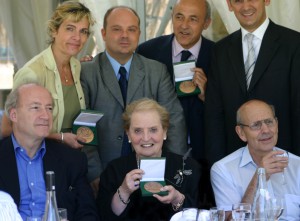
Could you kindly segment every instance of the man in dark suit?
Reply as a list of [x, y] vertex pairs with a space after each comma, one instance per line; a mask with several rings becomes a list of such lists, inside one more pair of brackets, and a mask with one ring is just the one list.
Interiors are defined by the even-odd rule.
[[[300, 35], [299, 33], [275, 24], [266, 16], [266, 11], [265, 7], [270, 4], [270, 0], [242, 1], [227, 0], [229, 10], [234, 12], [241, 26], [241, 30], [239, 30], [226, 37], [217, 43], [212, 58], [212, 72], [208, 79], [206, 98], [206, 106], [205, 115], [207, 136], [206, 136], [208, 156], [212, 164], [213, 163], [231, 153], [243, 145], [235, 132], [235, 114], [239, 106], [249, 99], [259, 99], [264, 100], [277, 107], [277, 115], [279, 122], [279, 132], [277, 145], [282, 148], [293, 152], [299, 155], [300, 149], [300, 71]], [[252, 36], [252, 40], [248, 40], [248, 36]], [[248, 61], [252, 61], [250, 66]]]
[[0, 189], [10, 194], [14, 200], [24, 221], [29, 216], [43, 217], [46, 200], [45, 171], [55, 171], [57, 207], [66, 208], [68, 213], [68, 220], [99, 220], [91, 188], [86, 178], [87, 168], [87, 160], [85, 155], [78, 150], [72, 149], [61, 143], [52, 140], [44, 139], [48, 136], [52, 126], [52, 117], [53, 101], [51, 95], [48, 90], [41, 86], [32, 83], [19, 86], [11, 92], [7, 99], [5, 107], [8, 116], [12, 123], [13, 133], [0, 143]]
[[166, 64], [170, 75], [170, 80], [174, 86], [174, 76], [173, 63], [178, 62], [182, 59], [182, 51], [188, 51], [192, 53], [188, 60], [196, 60], [196, 67], [194, 70], [194, 76], [193, 80], [194, 84], [200, 88], [201, 93], [198, 95], [192, 95], [184, 97], [178, 97], [183, 107], [189, 140], [187, 141], [192, 150], [192, 157], [198, 161], [202, 166], [202, 175], [199, 188], [200, 190], [200, 200], [199, 207], [204, 208], [210, 208], [214, 203], [214, 198], [210, 184], [209, 173], [209, 166], [205, 158], [204, 137], [204, 108], [206, 81], [206, 75], [209, 71], [210, 58], [213, 45], [213, 42], [201, 36], [203, 30], [207, 28], [211, 21], [211, 12], [209, 3], [204, 0], [180, 0], [173, 6], [172, 21], [174, 33], [170, 35], [158, 37], [147, 41], [138, 46], [137, 52], [145, 57], [159, 61]]
[[184, 110], [185, 118], [187, 126], [187, 130], [189, 137], [189, 144], [192, 148], [192, 157], [197, 160], [203, 160], [205, 155], [204, 146], [204, 108], [206, 81], [206, 73], [208, 73], [211, 51], [213, 44], [213, 42], [201, 36], [203, 30], [207, 28], [211, 21], [210, 15], [211, 15], [210, 7], [208, 2], [204, 0], [180, 0], [173, 6], [172, 19], [174, 33], [170, 35], [158, 37], [147, 41], [138, 46], [137, 52], [145, 57], [159, 61], [163, 63], [167, 66], [172, 84], [174, 84], [174, 76], [173, 63], [181, 61], [182, 51], [188, 50], [192, 54], [187, 60], [196, 60], [196, 67], [194, 71], [194, 77], [193, 81], [195, 85], [199, 87], [201, 92], [199, 95], [193, 95], [179, 98], [180, 101]]
[[81, 83], [85, 96], [87, 108], [103, 112], [104, 116], [97, 125], [98, 135], [98, 150], [101, 163], [101, 171], [105, 168], [108, 162], [122, 155], [125, 155], [132, 151], [130, 146], [126, 138], [123, 126], [122, 114], [127, 104], [135, 100], [146, 97], [156, 100], [170, 112], [170, 126], [165, 143], [167, 148], [171, 151], [177, 153], [182, 154], [186, 152], [186, 131], [183, 113], [182, 109], [174, 91], [173, 86], [169, 80], [169, 76], [165, 65], [134, 53], [138, 43], [140, 34], [140, 30], [139, 26], [140, 22], [139, 17], [133, 9], [123, 6], [118, 6], [112, 8], [107, 11], [104, 17], [104, 25], [101, 31], [105, 44], [106, 48], [105, 52], [99, 54], [94, 57], [92, 61], [82, 63]]

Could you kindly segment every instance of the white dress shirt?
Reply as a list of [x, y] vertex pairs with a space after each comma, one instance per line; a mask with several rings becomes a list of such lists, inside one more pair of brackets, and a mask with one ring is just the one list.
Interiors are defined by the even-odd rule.
[[[232, 204], [241, 202], [243, 196], [252, 178], [256, 171], [257, 167], [250, 154], [247, 146], [239, 149], [214, 164], [211, 169], [211, 181], [217, 206], [222, 208], [226, 211], [230, 211], [232, 208]], [[293, 221], [300, 220], [300, 157], [293, 154], [289, 153], [289, 162], [288, 166], [285, 170], [284, 174], [286, 182], [283, 185], [282, 178], [282, 173], [273, 174], [267, 182], [268, 189], [271, 195], [284, 198], [285, 200], [285, 206], [283, 214], [279, 220], [284, 220]]]
[[4, 192], [0, 191], [0, 221], [22, 221], [22, 219], [12, 198], [10, 195]]

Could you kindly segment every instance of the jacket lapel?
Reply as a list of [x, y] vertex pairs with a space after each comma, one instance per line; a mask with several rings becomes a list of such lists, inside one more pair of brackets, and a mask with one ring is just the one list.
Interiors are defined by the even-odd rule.
[[174, 74], [173, 65], [172, 54], [173, 56], [172, 47], [172, 43], [174, 36], [174, 34], [172, 34], [167, 37], [166, 41], [163, 41], [161, 45], [157, 46], [159, 48], [160, 52], [158, 54], [162, 57], [158, 60], [162, 63], [167, 64], [167, 68], [171, 78], [172, 82], [174, 82]]
[[[52, 150], [51, 145], [49, 145], [49, 141], [47, 139], [46, 142], [46, 152], [43, 158], [44, 175], [45, 185], [46, 183], [46, 171], [54, 171], [55, 175], [55, 180], [60, 181], [65, 180], [64, 176], [66, 176], [64, 168], [61, 165], [62, 158], [61, 160], [59, 154]], [[56, 183], [57, 183], [55, 187], [56, 187], [56, 195], [58, 195], [61, 193], [60, 184], [59, 186], [57, 181]]]
[[230, 44], [228, 48], [227, 55], [229, 58], [231, 67], [233, 67], [233, 71], [238, 81], [240, 86], [243, 93], [247, 93], [247, 89], [244, 64], [243, 58], [242, 43], [242, 37], [241, 30], [240, 30], [236, 32], [232, 35], [232, 36]]
[[275, 25], [271, 20], [270, 23], [264, 35], [259, 53], [258, 55], [256, 64], [254, 69], [252, 78], [250, 83], [249, 90], [250, 91], [253, 89], [265, 72], [271, 61], [273, 56], [276, 52], [279, 46], [279, 44], [275, 44], [279, 36], [276, 30]]
[[130, 69], [130, 74], [128, 83], [127, 98], [127, 103], [131, 103], [134, 99], [134, 96], [137, 90], [141, 85], [143, 80], [145, 77], [145, 70], [140, 59], [139, 55], [135, 54], [134, 53]]
[[114, 71], [105, 53], [101, 53], [103, 54], [99, 57], [100, 61], [100, 67], [99, 71], [102, 72], [101, 76], [103, 76], [103, 79], [104, 83], [107, 87], [110, 92], [120, 104], [123, 108], [124, 106], [123, 99], [120, 87], [117, 79], [114, 73]]
[[15, 201], [15, 202], [19, 207], [20, 199], [20, 193], [19, 180], [17, 166], [14, 149], [13, 146], [12, 142], [11, 137], [8, 137], [2, 142], [0, 152], [0, 180], [2, 180], [4, 184], [3, 189], [10, 194]]

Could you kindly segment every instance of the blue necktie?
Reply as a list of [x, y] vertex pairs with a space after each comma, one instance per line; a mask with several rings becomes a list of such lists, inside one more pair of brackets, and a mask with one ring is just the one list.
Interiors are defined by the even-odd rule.
[[121, 91], [123, 99], [124, 104], [124, 108], [126, 105], [127, 89], [128, 84], [127, 80], [126, 75], [127, 72], [125, 68], [121, 66], [119, 70], [120, 76], [119, 80], [119, 84]]
[[[119, 80], [119, 84], [121, 91], [123, 99], [124, 105], [124, 110], [126, 105], [127, 92], [127, 88], [128, 84], [127, 80], [126, 75], [127, 72], [125, 68], [121, 66], [119, 70], [120, 76]], [[132, 151], [131, 145], [128, 141], [128, 137], [126, 133], [127, 132], [124, 132], [122, 146], [121, 155], [124, 156], [129, 155]]]

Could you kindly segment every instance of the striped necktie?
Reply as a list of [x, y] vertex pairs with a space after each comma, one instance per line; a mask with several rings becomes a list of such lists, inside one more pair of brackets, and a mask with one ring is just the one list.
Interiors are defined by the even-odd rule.
[[253, 42], [254, 35], [250, 33], [248, 33], [245, 37], [247, 41], [248, 49], [248, 54], [247, 58], [245, 62], [245, 70], [247, 85], [247, 87], [248, 89], [251, 81], [252, 76], [256, 61], [256, 59]]

